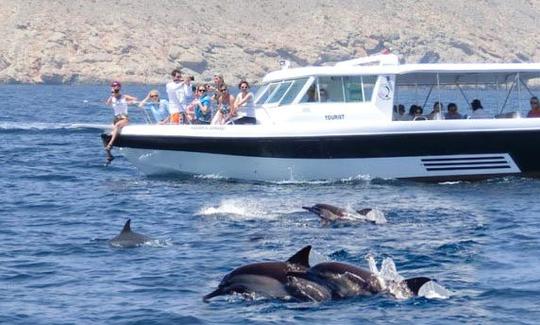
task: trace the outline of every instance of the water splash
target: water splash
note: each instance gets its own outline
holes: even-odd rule
[[[414,295],[407,286],[404,281],[406,279],[401,275],[398,272],[393,259],[387,257],[382,260],[380,271],[378,268],[374,257],[371,253],[366,256],[370,271],[375,274],[382,288],[392,296],[399,300],[404,300],[413,297]],[[433,281],[429,281],[420,288],[418,295],[429,299],[446,299],[450,297],[451,293],[445,288],[439,284]]]
[[[267,219],[274,218],[278,215],[269,213],[258,203],[237,199],[227,199],[220,202],[219,206],[209,206],[203,207],[195,214],[201,216],[216,216],[225,215],[235,219],[261,219],[259,218]]]

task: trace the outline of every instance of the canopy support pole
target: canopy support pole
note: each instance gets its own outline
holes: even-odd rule
[[[499,114],[503,114],[502,113],[507,103],[511,93],[516,83],[516,79],[514,77],[514,79],[509,90],[508,89],[507,95],[504,101],[502,106],[501,107]]]

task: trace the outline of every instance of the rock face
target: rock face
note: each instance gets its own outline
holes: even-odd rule
[[[209,80],[214,73],[222,73],[227,81],[235,82],[241,78],[257,80],[267,72],[278,68],[278,59],[289,59],[293,65],[315,65],[373,54],[388,48],[408,62],[540,62],[538,23],[540,14],[540,0],[502,0],[478,1],[462,0],[440,1],[404,0],[295,0],[251,1],[207,0],[203,2],[176,0],[91,0],[61,1],[1,0],[0,5],[0,82],[47,83],[99,82],[117,79],[128,82],[161,83],[168,80],[169,71],[176,67],[195,75],[196,80]]]

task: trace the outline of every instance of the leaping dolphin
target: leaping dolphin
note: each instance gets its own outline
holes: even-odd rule
[[[320,217],[322,221],[327,222],[333,222],[341,220],[346,221],[359,221],[359,220],[371,222],[377,224],[386,223],[386,218],[385,220],[384,215],[381,211],[368,208],[361,209],[351,212],[345,209],[328,204],[316,204],[310,207],[304,205],[302,208],[313,213],[314,213]]]
[[[128,219],[125,224],[121,232],[116,236],[109,241],[110,246],[126,248],[136,247],[153,240],[153,239],[145,235],[132,231],[130,226],[131,222],[131,219]]]
[[[312,246],[306,246],[296,253],[286,261],[267,262],[250,264],[239,267],[228,274],[223,278],[217,289],[203,297],[203,301],[208,302],[211,298],[222,295],[226,295],[237,293],[247,295],[255,294],[269,298],[280,299],[286,299],[311,300],[311,298],[304,295],[310,295],[322,300],[318,295],[331,294],[324,288],[320,288],[299,290],[292,286],[292,282],[288,282],[288,278],[287,274],[290,272],[300,273],[306,271],[309,267],[309,254]],[[294,285],[300,285],[305,281],[299,277],[298,281],[294,281]]]
[[[377,275],[370,271],[348,264],[336,262],[326,262],[315,265],[305,272],[289,272],[290,281],[294,278],[302,278],[318,285],[326,287],[331,291],[333,299],[341,299],[359,296],[366,296],[380,293],[386,291],[386,284]],[[412,295],[418,295],[421,286],[432,279],[425,277],[418,277],[404,280],[398,285],[402,285],[410,291]]]

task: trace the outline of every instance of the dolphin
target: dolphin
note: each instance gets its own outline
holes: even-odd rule
[[[249,296],[253,294],[275,299],[282,299],[286,300],[295,299],[303,301],[316,299],[322,300],[326,297],[330,297],[330,292],[324,287],[320,286],[316,283],[312,283],[300,277],[289,280],[288,273],[293,272],[299,274],[309,269],[309,254],[312,246],[305,246],[286,261],[279,261],[248,264],[235,269],[223,278],[217,289],[203,297],[203,301],[208,302],[212,297],[237,293]]]
[[[361,220],[371,222],[376,224],[379,223],[385,223],[386,221],[382,212],[370,208],[366,208],[358,210],[351,212],[345,209],[328,204],[316,204],[310,207],[305,206],[301,207],[306,210],[316,214],[320,217],[323,222],[332,222],[341,220],[346,221],[350,221]]]
[[[306,281],[315,283],[330,290],[332,299],[342,299],[360,296],[367,296],[384,292],[386,291],[386,284],[377,275],[370,271],[348,264],[337,262],[323,262],[312,267],[305,272],[288,272],[289,278],[302,278]],[[420,277],[403,280],[400,284],[404,286],[414,295],[418,295],[421,286],[432,279],[425,277]]]
[[[129,248],[139,246],[145,243],[153,240],[153,239],[145,235],[138,233],[132,231],[130,226],[131,222],[131,219],[128,219],[125,224],[121,232],[116,236],[109,241],[109,245],[116,247]]]

